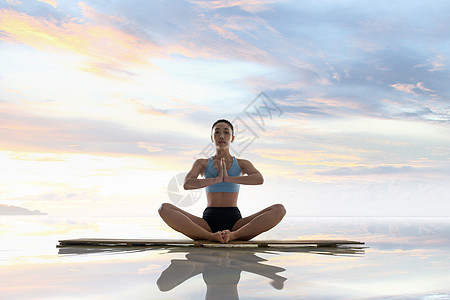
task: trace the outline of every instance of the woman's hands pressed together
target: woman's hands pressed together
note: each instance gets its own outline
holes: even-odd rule
[[[219,169],[217,179],[217,183],[219,183],[223,181],[227,182],[228,176],[229,178],[227,171],[226,165],[225,158],[222,158],[219,165]]]
[[[228,176],[229,178],[227,171],[225,159],[226,158],[222,158],[221,163],[222,168],[223,172],[223,181],[227,182]]]

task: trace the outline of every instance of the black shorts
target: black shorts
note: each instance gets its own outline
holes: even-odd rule
[[[240,211],[237,207],[207,207],[203,213],[203,219],[207,222],[211,229],[211,232],[216,233],[214,232],[225,230],[227,229],[231,231],[234,225],[238,220],[242,218]]]

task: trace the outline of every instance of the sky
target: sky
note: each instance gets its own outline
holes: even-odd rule
[[[240,187],[239,206],[245,215],[275,203],[285,204],[288,216],[447,216],[450,209],[450,101],[449,75],[450,35],[450,2],[444,1],[136,1],[1,0],[0,10],[0,204],[18,206],[55,215],[95,215],[154,216],[161,202],[173,202],[193,213],[200,214],[206,205],[205,191],[194,194],[180,190],[178,194],[193,200],[187,205],[170,196],[178,193],[173,185],[190,169],[195,158],[211,156],[210,129],[215,120],[225,118],[233,121],[238,130],[231,154],[249,160],[264,176],[264,185]]]

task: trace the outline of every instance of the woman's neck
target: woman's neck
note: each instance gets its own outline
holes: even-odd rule
[[[216,149],[216,153],[214,157],[218,159],[224,158],[226,159],[230,159],[232,157],[230,153],[229,154],[229,149],[227,148],[225,149]]]

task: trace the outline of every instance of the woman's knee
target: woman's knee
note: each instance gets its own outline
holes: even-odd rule
[[[162,203],[158,210],[158,212],[160,215],[161,216],[165,215],[168,211],[172,211],[175,207],[175,205],[168,203]]]
[[[286,213],[286,209],[285,208],[282,204],[275,204],[271,206],[272,210],[274,210],[278,216],[279,215],[282,219],[284,217]]]

